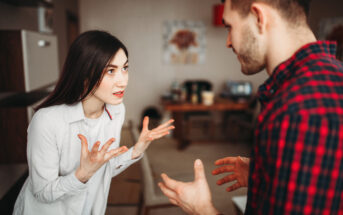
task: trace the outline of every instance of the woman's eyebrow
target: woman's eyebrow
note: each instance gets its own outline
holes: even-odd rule
[[[117,65],[109,64],[105,67],[110,67],[117,68],[118,66]]]
[[[109,64],[105,67],[109,67],[118,68],[118,66],[113,64]],[[124,65],[128,64],[128,59],[123,65],[126,66]]]

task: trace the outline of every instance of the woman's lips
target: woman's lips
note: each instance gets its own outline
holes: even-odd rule
[[[124,96],[124,91],[119,91],[115,93],[112,94],[115,96],[121,98]]]

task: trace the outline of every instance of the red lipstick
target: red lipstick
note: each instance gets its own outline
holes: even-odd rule
[[[118,97],[121,98],[124,96],[124,91],[119,91],[114,93],[113,94],[113,95]]]

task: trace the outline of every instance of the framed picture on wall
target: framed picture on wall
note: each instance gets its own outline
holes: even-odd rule
[[[320,40],[327,40],[336,41],[337,43],[337,57],[339,60],[343,60],[343,17],[336,17],[334,18],[328,18],[321,20],[319,30],[318,36]]]
[[[39,32],[48,33],[52,33],[53,31],[53,8],[47,8],[43,6],[39,6],[38,9],[38,28]]]
[[[163,47],[164,51],[163,57],[165,64],[201,64],[205,62],[206,41],[205,34],[205,25],[200,21],[164,21]]]

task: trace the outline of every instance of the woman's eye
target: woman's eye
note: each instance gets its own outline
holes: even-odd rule
[[[106,72],[109,74],[113,74],[115,72],[113,71],[115,70],[111,69]]]
[[[130,67],[126,66],[122,68],[122,71],[128,71],[128,68]]]

